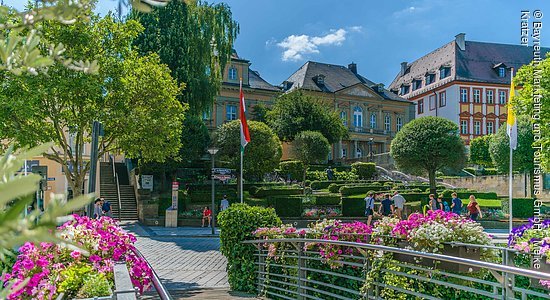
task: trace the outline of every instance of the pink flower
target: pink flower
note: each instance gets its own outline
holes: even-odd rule
[[[94,254],[95,255],[90,255],[89,260],[93,263],[101,261],[103,259],[99,256]]]
[[[77,260],[80,259],[81,255],[81,253],[80,252],[75,250],[76,251],[72,251],[70,255],[73,259]]]
[[[28,270],[29,270],[33,269],[35,265],[33,261],[29,259],[27,259],[22,262],[24,268]]]

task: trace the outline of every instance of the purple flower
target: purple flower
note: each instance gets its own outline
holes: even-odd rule
[[[33,261],[29,259],[27,259],[22,262],[24,268],[28,270],[29,270],[33,269],[35,265]]]

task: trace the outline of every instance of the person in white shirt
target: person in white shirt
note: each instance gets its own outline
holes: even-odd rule
[[[227,199],[227,197],[228,196],[224,195],[222,201],[221,199],[220,207],[220,211],[223,211],[229,208],[229,204],[230,205]]]
[[[398,191],[395,191],[393,196],[392,199],[395,208],[395,215],[400,219],[402,219],[403,209],[404,211],[404,205],[406,201],[406,199],[401,195],[400,195]]]
[[[369,192],[365,198],[364,199],[365,203],[366,202],[365,216],[367,216],[367,225],[370,226],[371,224],[374,213],[374,194],[373,192]]]

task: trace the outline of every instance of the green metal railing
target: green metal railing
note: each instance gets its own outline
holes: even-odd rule
[[[434,294],[433,290],[417,289],[417,286],[437,285],[459,295],[475,294],[477,299],[550,299],[549,291],[533,285],[528,285],[528,281],[550,280],[550,274],[527,268],[519,268],[513,265],[514,250],[501,247],[453,243],[448,245],[455,247],[483,248],[501,252],[501,263],[496,263],[433,253],[428,253],[381,245],[317,239],[271,239],[246,241],[244,243],[256,245],[257,249],[256,257],[258,294],[271,299],[451,299],[469,299],[467,298],[453,298]],[[338,246],[353,250],[354,255],[340,255],[338,260],[331,261],[342,266],[338,268],[329,268],[317,250],[305,245]],[[465,266],[468,271],[460,273],[446,270],[437,266],[444,263]],[[409,284],[393,284],[382,279],[389,274]],[[276,257],[270,256],[267,249],[270,244],[277,245]],[[417,263],[393,260],[397,257],[415,257]],[[419,263],[418,259],[434,263],[432,265]],[[381,264],[384,261],[392,263]]]

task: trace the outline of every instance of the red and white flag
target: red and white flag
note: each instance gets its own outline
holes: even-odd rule
[[[240,119],[241,147],[241,151],[244,151],[245,146],[250,142],[250,136],[245,113],[246,109],[244,95],[242,87],[242,78],[240,81]]]

